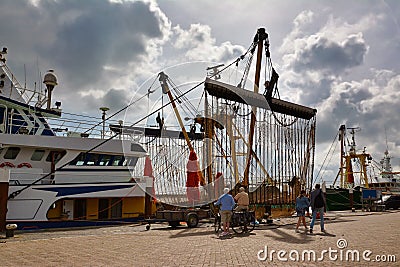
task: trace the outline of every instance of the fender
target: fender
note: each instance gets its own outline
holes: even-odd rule
[[[30,163],[24,162],[26,163],[21,163],[16,167],[21,168],[23,167],[32,168],[32,165]]]
[[[2,168],[6,167],[15,168],[15,165],[13,163],[9,162],[4,162],[0,164],[0,168]]]

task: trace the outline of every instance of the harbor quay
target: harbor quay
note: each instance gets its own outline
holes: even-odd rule
[[[297,234],[295,230],[296,217],[275,219],[271,225],[261,224],[248,234],[233,234],[228,238],[219,238],[210,222],[202,220],[197,228],[189,228],[183,225],[173,229],[166,224],[151,224],[148,231],[145,224],[132,224],[94,228],[29,231],[16,231],[13,237],[7,237],[3,232],[0,236],[0,266],[399,266],[400,256],[398,248],[400,236],[400,211],[390,211],[382,212],[327,212],[325,223],[326,233],[321,233],[318,222],[314,227],[314,233],[310,234],[302,228]],[[307,218],[308,225],[311,220]]]

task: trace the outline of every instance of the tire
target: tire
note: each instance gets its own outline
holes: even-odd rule
[[[170,227],[175,228],[180,225],[180,222],[178,221],[170,221],[168,222],[169,226],[172,226]]]
[[[243,220],[242,215],[243,214],[233,213],[232,218],[231,227],[234,232],[238,234],[241,234],[245,232],[245,222],[240,222]]]
[[[245,214],[235,215],[235,219],[233,215],[232,217],[232,229],[235,233],[240,234],[245,233],[249,233],[254,230],[255,226],[255,218],[254,216],[250,211],[246,217]]]
[[[189,228],[193,228],[197,227],[199,220],[197,214],[191,213],[193,214],[189,214],[187,218],[187,225]]]

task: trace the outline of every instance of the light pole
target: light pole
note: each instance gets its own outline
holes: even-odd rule
[[[101,134],[101,139],[103,139],[105,135],[105,128],[106,112],[110,109],[107,107],[100,107],[100,109],[102,112],[102,122],[103,126]]]

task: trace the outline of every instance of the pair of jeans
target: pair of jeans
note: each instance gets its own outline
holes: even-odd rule
[[[320,221],[321,231],[325,230],[324,229],[324,215],[323,217],[324,211],[324,207],[320,208],[317,208],[313,209],[312,214],[312,220],[310,226],[311,229],[313,229],[313,225],[314,226],[317,214],[318,211],[320,215]]]

